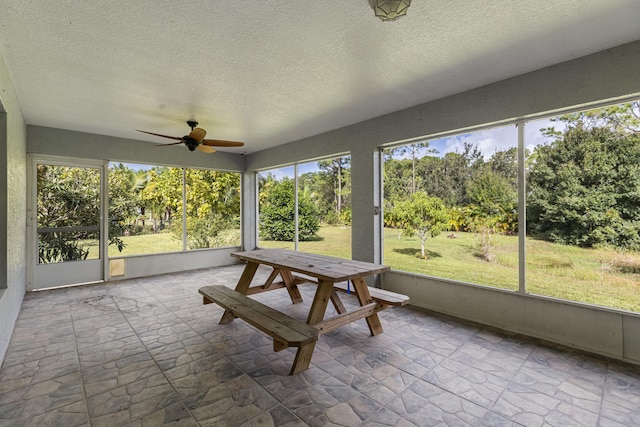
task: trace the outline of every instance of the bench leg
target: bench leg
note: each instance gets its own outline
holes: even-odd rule
[[[291,376],[299,372],[306,370],[309,366],[314,349],[316,341],[302,346],[298,348],[290,373]]]
[[[366,281],[362,278],[355,278],[352,282],[356,291],[356,295],[361,306],[363,306],[373,302],[367,287]],[[376,312],[371,315],[367,317],[366,316],[366,320],[372,336],[378,335],[384,332],[378,316]]]
[[[234,320],[236,317],[231,311],[227,310],[225,310],[219,322],[219,324],[225,324],[230,322]]]

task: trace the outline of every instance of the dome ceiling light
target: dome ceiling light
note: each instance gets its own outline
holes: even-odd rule
[[[410,6],[411,0],[369,0],[370,4],[374,11],[375,15],[384,21],[394,20],[402,16],[406,15],[408,7]]]

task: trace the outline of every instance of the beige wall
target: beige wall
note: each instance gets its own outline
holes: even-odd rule
[[[3,59],[0,54],[0,210],[1,233],[0,238],[0,266],[2,270],[0,286],[0,361],[4,357],[26,289],[26,200],[27,196],[26,185],[26,130],[23,115]]]
[[[539,338],[640,365],[640,315],[626,312],[539,296],[535,296],[474,285],[457,283],[453,281],[397,272],[385,273],[383,288],[410,296],[412,305],[526,335]]]

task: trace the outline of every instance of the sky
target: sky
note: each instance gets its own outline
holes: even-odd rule
[[[437,139],[429,140],[429,148],[437,150],[437,155],[441,157],[446,154],[452,152],[463,152],[464,144],[468,142],[477,146],[485,159],[489,158],[497,151],[502,151],[517,146],[518,131],[516,125],[508,125],[443,138]],[[524,136],[525,146],[530,152],[538,145],[549,141],[541,134],[540,129],[552,126],[559,126],[548,119],[543,119],[525,123],[525,134]]]
[[[429,149],[435,149],[440,157],[450,152],[462,152],[466,141],[476,145],[485,159],[489,158],[497,151],[502,151],[512,147],[517,147],[517,127],[513,125],[508,125],[437,139],[429,140]],[[553,123],[549,118],[534,121],[530,121],[525,124],[525,147],[531,152],[538,145],[549,141],[541,134],[540,129],[552,126],[558,127],[558,123]],[[294,178],[294,166],[288,166],[261,172],[263,174],[270,172],[279,180],[285,177]],[[298,164],[298,175],[308,172],[318,171],[317,162]],[[409,153],[399,157],[409,157]]]

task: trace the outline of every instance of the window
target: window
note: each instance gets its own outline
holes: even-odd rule
[[[636,102],[571,113],[524,123],[522,143],[525,178],[524,194],[517,194],[517,129],[513,126],[493,128],[457,136],[425,141],[384,150],[384,186],[385,220],[384,261],[394,269],[607,307],[640,312],[640,102]],[[520,224],[516,207],[519,199],[526,207],[526,220]],[[518,226],[527,223],[523,241],[518,240]],[[519,277],[519,263],[524,263],[524,277]],[[524,259],[518,259],[519,248],[523,248]]]
[[[526,290],[531,293],[632,311],[640,311],[640,122],[640,111],[638,102],[558,116],[526,124],[525,143],[530,152],[527,162],[527,227],[526,250]]]
[[[394,269],[478,284],[514,290],[518,289],[517,130],[514,126],[505,126],[437,139],[421,141],[384,150],[384,262]]]
[[[298,204],[300,225],[304,223],[308,231],[304,237],[299,239],[299,250],[306,252],[351,259],[351,191],[350,168],[350,156],[342,156],[298,165]],[[317,231],[312,232],[313,228],[308,225],[317,226]]]
[[[263,171],[258,174],[258,198],[259,220],[259,231],[258,246],[268,248],[295,249],[295,194],[294,190],[295,184],[294,166]]]
[[[187,207],[186,211],[187,235],[187,248],[192,249],[240,246],[240,175],[236,173],[221,172],[210,170],[187,169],[186,174],[186,195]]]
[[[172,226],[181,221],[182,179],[182,169],[176,168],[134,164],[109,163],[109,257],[182,251],[183,246],[181,237],[172,232]]]
[[[185,249],[194,249],[240,245],[240,174],[205,170],[133,164],[111,163],[109,167],[109,253],[110,257],[181,251]],[[186,241],[183,231],[183,210],[186,211]],[[183,185],[186,185],[186,210],[183,207]]]
[[[259,247],[276,248],[297,249],[307,252],[347,258],[351,259],[351,203],[350,156],[339,156],[332,158],[299,164],[283,168],[263,171],[258,174],[259,188]]]

